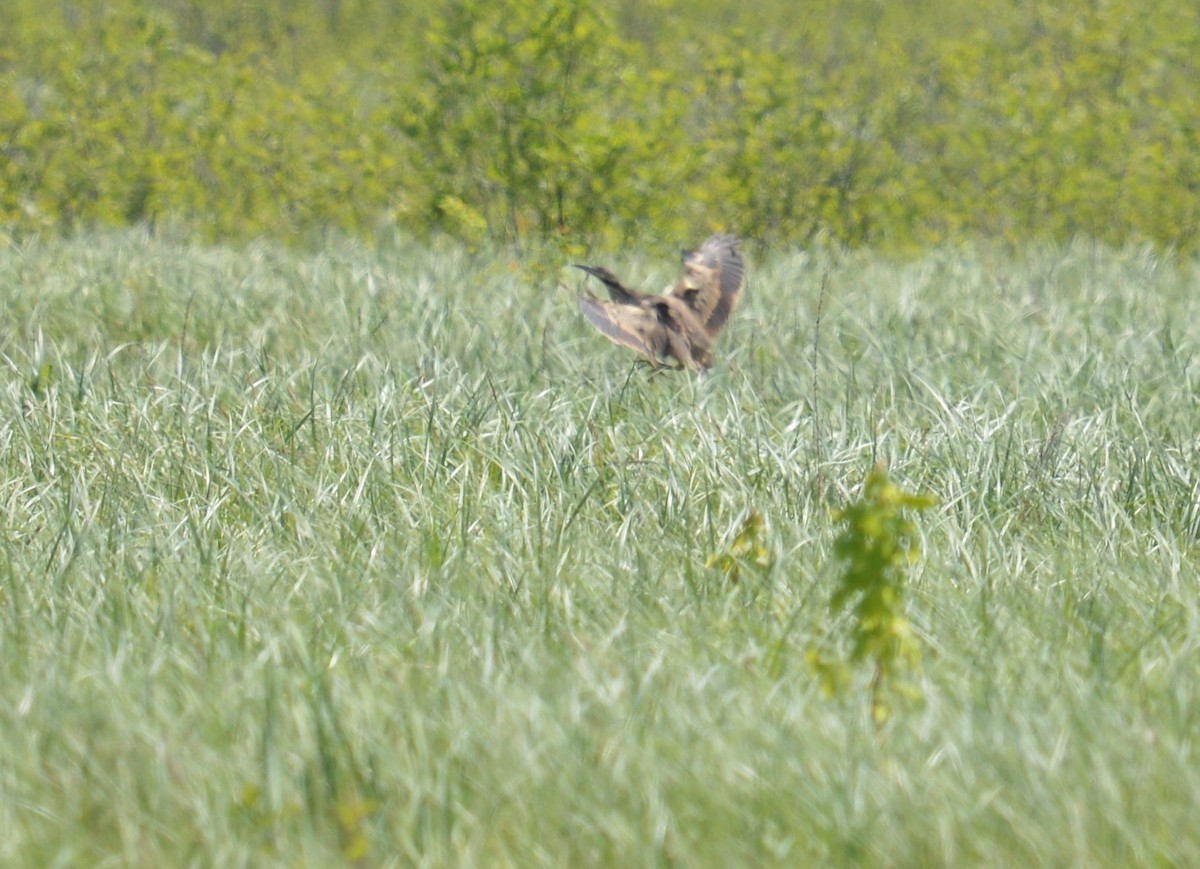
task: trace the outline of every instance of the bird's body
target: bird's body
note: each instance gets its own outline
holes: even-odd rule
[[[683,273],[676,284],[661,294],[646,294],[627,288],[607,268],[583,265],[577,266],[601,281],[607,289],[612,301],[604,301],[588,296],[580,296],[578,302],[584,317],[611,340],[642,353],[655,366],[673,358],[683,367],[704,371],[713,365],[712,343],[736,308],[745,284],[745,270],[738,239],[731,235],[714,235],[695,251],[685,251],[682,258]]]

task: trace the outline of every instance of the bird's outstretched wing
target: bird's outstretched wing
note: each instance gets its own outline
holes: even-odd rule
[[[713,235],[698,250],[685,252],[682,258],[684,269],[679,281],[669,292],[685,300],[711,337],[715,337],[724,326],[735,309],[745,285],[745,269],[738,239],[732,235]]]
[[[604,301],[581,295],[578,299],[579,308],[587,320],[613,342],[629,347],[644,355],[657,366],[659,356],[663,353],[666,343],[665,331],[654,310],[636,306]]]

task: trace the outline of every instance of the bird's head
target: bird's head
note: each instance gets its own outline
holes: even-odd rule
[[[605,267],[580,264],[574,264],[573,267],[577,268],[594,277],[606,283],[611,282],[620,283],[615,274]]]

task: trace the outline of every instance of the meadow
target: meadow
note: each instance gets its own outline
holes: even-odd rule
[[[137,229],[2,239],[0,270],[0,861],[6,865],[719,866],[1187,866],[1200,864],[1200,678],[1200,270],[1194,260],[1145,247],[1090,244],[937,245],[904,262],[869,253],[749,247],[750,285],[709,375],[652,374],[582,323],[572,299],[581,277],[493,247],[434,241],[332,242],[310,253],[262,242],[211,246]],[[939,505],[917,517],[922,554],[909,569],[904,606],[925,654],[886,722],[872,720],[863,666],[831,697],[806,659],[814,643],[847,654],[847,616],[831,614],[838,515],[879,461],[906,490],[936,495]],[[728,548],[751,510],[761,515],[764,558],[732,575],[707,564]],[[667,284],[676,264],[625,248],[591,253],[646,288]]]

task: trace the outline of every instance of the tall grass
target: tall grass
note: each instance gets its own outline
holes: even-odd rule
[[[584,325],[557,279],[505,256],[399,245],[376,252],[344,244],[311,256],[269,248],[195,248],[130,232],[0,248],[0,462],[0,862],[11,865],[1049,865],[1193,865],[1198,863],[1200,680],[1200,358],[1200,274],[1193,262],[1081,244],[1009,254],[988,248],[938,249],[907,265],[862,255],[774,254],[753,260],[749,290],[711,376],[650,375]],[[926,648],[918,702],[898,708],[882,730],[871,723],[865,672],[848,693],[825,700],[803,652],[828,626],[834,515],[878,459],[907,487],[938,494],[942,506],[922,518],[924,556],[910,580],[910,614]],[[764,516],[771,567],[731,580],[704,562],[727,545],[750,508]],[[650,287],[666,283],[673,265],[614,253],[608,262]]]

